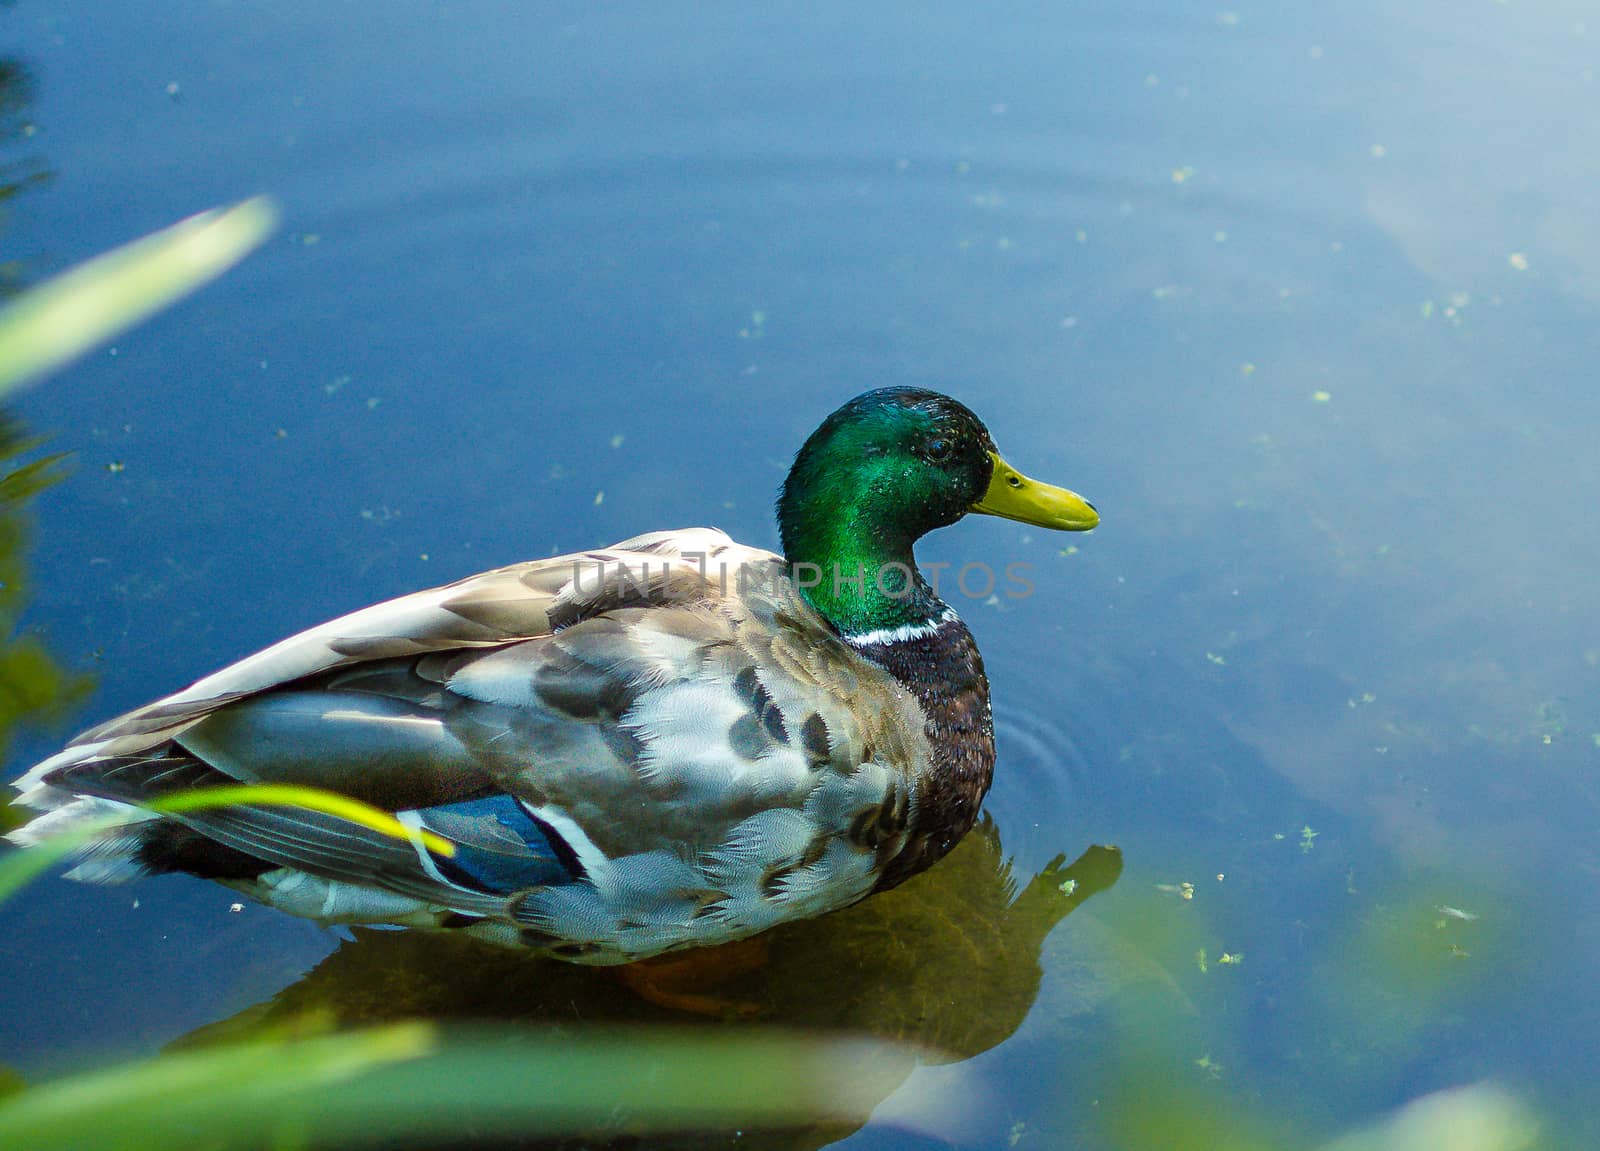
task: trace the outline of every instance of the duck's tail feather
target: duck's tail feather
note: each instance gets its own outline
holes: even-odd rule
[[[4,837],[18,847],[32,847],[64,837],[87,837],[70,855],[77,863],[64,875],[75,880],[114,885],[140,878],[152,870],[139,856],[145,828],[153,823],[155,816],[134,805],[103,796],[85,796],[55,787],[35,787],[30,794],[28,805],[41,812]]]
[[[64,874],[64,878],[91,883],[111,885],[126,883],[150,874],[151,869],[140,856],[145,836],[136,831],[107,834],[92,841],[74,855],[78,862]]]
[[[199,834],[184,823],[165,818],[141,806],[153,799],[194,786],[237,782],[177,748],[169,748],[154,754],[81,759],[62,766],[41,779],[14,802],[41,812],[5,837],[20,847],[34,846],[62,836],[81,836],[100,825],[101,829],[71,853],[75,865],[63,877],[86,882],[117,885],[154,873],[181,871],[221,880],[253,879],[272,865]]]

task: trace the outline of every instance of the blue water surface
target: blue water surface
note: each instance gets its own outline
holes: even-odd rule
[[[1104,525],[1088,538],[976,518],[924,541],[922,560],[1026,566],[1032,595],[953,598],[982,645],[993,686],[1001,759],[988,809],[1020,881],[1097,843],[1121,847],[1123,873],[1033,946],[1043,981],[1012,1002],[1020,1027],[916,1073],[848,1146],[1140,1146],[1139,1118],[1197,1100],[1317,1143],[1438,1089],[1492,1081],[1522,1100],[1553,1147],[1594,1140],[1600,937],[1600,610],[1591,589],[1600,561],[1599,233],[1598,18],[1588,3],[1082,4],[140,4],[22,0],[0,12],[6,51],[33,75],[26,133],[4,145],[53,175],[9,201],[0,245],[32,280],[202,209],[265,191],[281,204],[284,223],[265,248],[219,282],[29,393],[16,409],[76,470],[38,501],[27,628],[99,683],[80,723],[115,714],[335,613],[500,564],[698,523],[775,547],[770,503],[795,448],[826,412],[860,390],[903,383],[945,389],[979,412],[1016,466],[1092,498]],[[8,905],[0,951],[0,1059],[32,1077],[148,1052],[293,988],[341,939],[199,881],[169,877],[123,888],[43,881]],[[933,1135],[915,1120],[918,1083],[976,1100]],[[877,989],[931,1003],[972,977],[954,953],[925,985]],[[830,994],[826,959],[768,989],[787,1003]],[[48,730],[15,741],[14,774],[60,745]],[[427,954],[362,944],[427,976]],[[844,949],[853,920],[819,928]]]

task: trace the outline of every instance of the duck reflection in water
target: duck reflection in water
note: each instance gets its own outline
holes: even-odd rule
[[[758,939],[701,952],[690,976],[674,967],[631,969],[622,982],[655,989],[648,998],[619,984],[616,970],[564,964],[455,936],[361,929],[306,975],[261,1005],[180,1039],[182,1047],[243,1040],[255,1035],[367,1026],[408,1018],[561,1027],[667,1024],[709,1027],[762,1026],[794,1031],[865,1035],[906,1045],[902,1066],[883,1069],[882,1090],[885,1098],[921,1063],[970,1059],[1006,1040],[1024,1020],[1040,989],[1042,945],[1050,931],[1087,898],[1112,886],[1122,871],[1121,853],[1116,848],[1093,846],[1068,866],[1061,855],[1025,883],[1016,879],[994,822],[986,816],[932,876],[920,876],[892,891],[821,919],[784,924]],[[643,1138],[619,1131],[580,1141],[582,1146],[821,1147],[855,1128],[832,1121],[800,1132],[727,1131]],[[500,1142],[493,1146],[539,1146],[538,1141]],[[681,997],[693,1011],[666,1005]]]

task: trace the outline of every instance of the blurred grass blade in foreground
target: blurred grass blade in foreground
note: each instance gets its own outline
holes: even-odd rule
[[[378,1067],[423,1056],[436,1048],[436,1032],[424,1023],[408,1023],[372,1031],[300,1041],[250,1044],[230,1049],[161,1057],[70,1077],[20,1092],[0,1103],[0,1146],[35,1149],[84,1147],[125,1148],[193,1145],[195,1141],[230,1135],[251,1143],[280,1129],[272,1120],[290,1100],[337,1086]]]
[[[88,261],[20,295],[0,315],[0,396],[71,361],[88,349],[149,317],[229,269],[264,240],[276,223],[277,211],[271,200],[260,195],[229,207],[204,212]]]
[[[1518,1097],[1497,1084],[1485,1082],[1441,1090],[1410,1102],[1379,1123],[1325,1145],[1320,1151],[1435,1151],[1446,1148],[1452,1151],[1527,1151],[1540,1143],[1539,1121],[1530,1108]]]
[[[47,1083],[0,1102],[0,1146],[42,1151],[137,1151],[178,1147],[351,1146],[427,1138],[445,1141],[511,1134],[630,1136],[669,1131],[696,1131],[718,1123],[804,1126],[829,1119],[863,1121],[889,1088],[881,1069],[905,1057],[906,1049],[868,1041],[819,1039],[775,1034],[722,1034],[665,1029],[531,1034],[491,1030],[450,1034],[416,1021],[355,1033],[178,1053]]]

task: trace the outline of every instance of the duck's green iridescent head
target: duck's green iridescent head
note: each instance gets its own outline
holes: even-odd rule
[[[1093,506],[1072,492],[1028,479],[1000,458],[988,430],[972,411],[949,397],[929,390],[899,387],[863,393],[831,414],[803,445],[780,492],[777,513],[784,550],[809,601],[846,636],[925,623],[943,608],[918,577],[906,584],[904,572],[915,573],[913,545],[920,536],[975,511],[1062,530],[1088,530],[1099,522]]]

